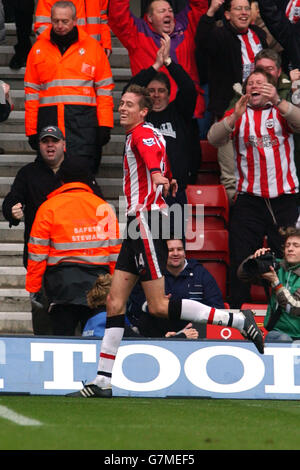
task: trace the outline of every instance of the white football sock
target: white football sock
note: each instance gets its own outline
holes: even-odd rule
[[[225,310],[217,309],[207,306],[199,302],[194,301],[189,299],[182,299],[182,309],[180,318],[189,321],[194,322],[211,324],[223,326],[230,326],[239,330],[240,332],[244,326],[245,319],[244,315],[240,312],[234,313],[229,312]]]
[[[106,328],[102,341],[101,346],[100,356],[98,364],[98,370],[96,378],[93,381],[93,383],[99,386],[104,387],[110,385],[113,366],[114,364],[116,355],[124,334],[124,328],[116,327]]]

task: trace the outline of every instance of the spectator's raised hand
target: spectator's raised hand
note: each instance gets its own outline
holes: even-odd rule
[[[162,33],[161,45],[162,45],[163,57],[164,63],[170,56],[170,51],[171,43],[171,39],[169,35],[165,33]]]
[[[153,64],[153,68],[158,71],[164,64],[165,60],[169,57],[170,53],[170,48],[171,40],[169,35],[164,33],[162,33],[163,38],[162,36],[160,43],[161,45],[157,52],[155,63]]]
[[[275,105],[276,105],[277,101],[278,101],[279,97],[276,87],[270,83],[266,83],[262,85],[261,94],[263,96],[269,101]]]
[[[241,117],[246,110],[247,104],[249,100],[249,94],[246,94],[242,96],[241,97],[237,102],[235,106],[235,113],[238,118]]]
[[[224,2],[224,0],[212,0],[211,3],[211,4],[207,11],[207,15],[210,16],[214,16],[215,14],[223,4]]]
[[[290,78],[292,82],[294,82],[298,80],[300,80],[300,71],[297,67],[297,69],[294,69],[290,71]]]

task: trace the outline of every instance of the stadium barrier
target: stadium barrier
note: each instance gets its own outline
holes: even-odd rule
[[[271,343],[266,346],[264,355],[259,354],[252,343],[245,341],[202,340],[198,341],[178,339],[148,340],[124,339],[119,349],[113,372],[113,395],[117,397],[197,397],[251,399],[300,399],[300,348],[298,343]],[[82,381],[89,381],[95,377],[100,349],[101,339],[80,337],[76,338],[48,337],[26,337],[0,336],[0,393],[11,393],[39,395],[61,395],[82,388]]]

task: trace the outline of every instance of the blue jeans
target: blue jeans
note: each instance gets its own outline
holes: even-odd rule
[[[293,342],[293,339],[287,334],[283,332],[274,330],[272,330],[266,335],[264,343],[265,342]]]

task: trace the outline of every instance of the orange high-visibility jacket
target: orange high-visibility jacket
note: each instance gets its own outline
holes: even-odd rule
[[[111,41],[111,34],[110,29],[108,25],[108,0],[85,0],[86,18],[86,32],[93,37],[98,40],[104,49],[112,50]]]
[[[28,56],[24,80],[25,94],[25,127],[27,136],[37,134],[38,108],[53,106],[57,107],[57,126],[65,133],[65,106],[80,105],[86,107],[94,107],[97,111],[98,126],[113,127],[113,102],[112,91],[114,87],[110,65],[104,50],[95,39],[91,38],[86,32],[78,27],[78,41],[72,44],[62,56],[57,46],[50,41],[50,28],[47,28],[38,38]],[[88,127],[82,121],[84,116],[77,113],[74,119],[77,123],[77,129]],[[91,122],[90,126],[95,127],[95,123]]]
[[[72,0],[72,1],[76,8],[77,16],[77,24],[85,29],[87,33],[99,41],[103,48],[111,50],[111,36],[110,29],[108,25],[107,8],[108,10],[108,0]],[[38,0],[35,14],[36,16],[34,26],[34,31],[38,37],[51,23],[51,9],[56,0]]]
[[[34,31],[37,35],[41,34],[51,23],[51,9],[53,5],[57,0],[38,0],[36,8],[35,16]],[[85,27],[86,23],[85,0],[72,0],[72,2],[76,8],[77,24],[80,26]]]
[[[37,292],[41,289],[43,276],[47,267],[59,266],[63,263],[74,263],[83,266],[96,266],[109,268],[109,273],[113,273],[116,261],[121,245],[118,221],[114,211],[108,203],[94,194],[90,187],[83,183],[76,182],[65,184],[48,195],[48,199],[38,209],[31,231],[28,247],[28,262],[25,288],[30,292]]]

